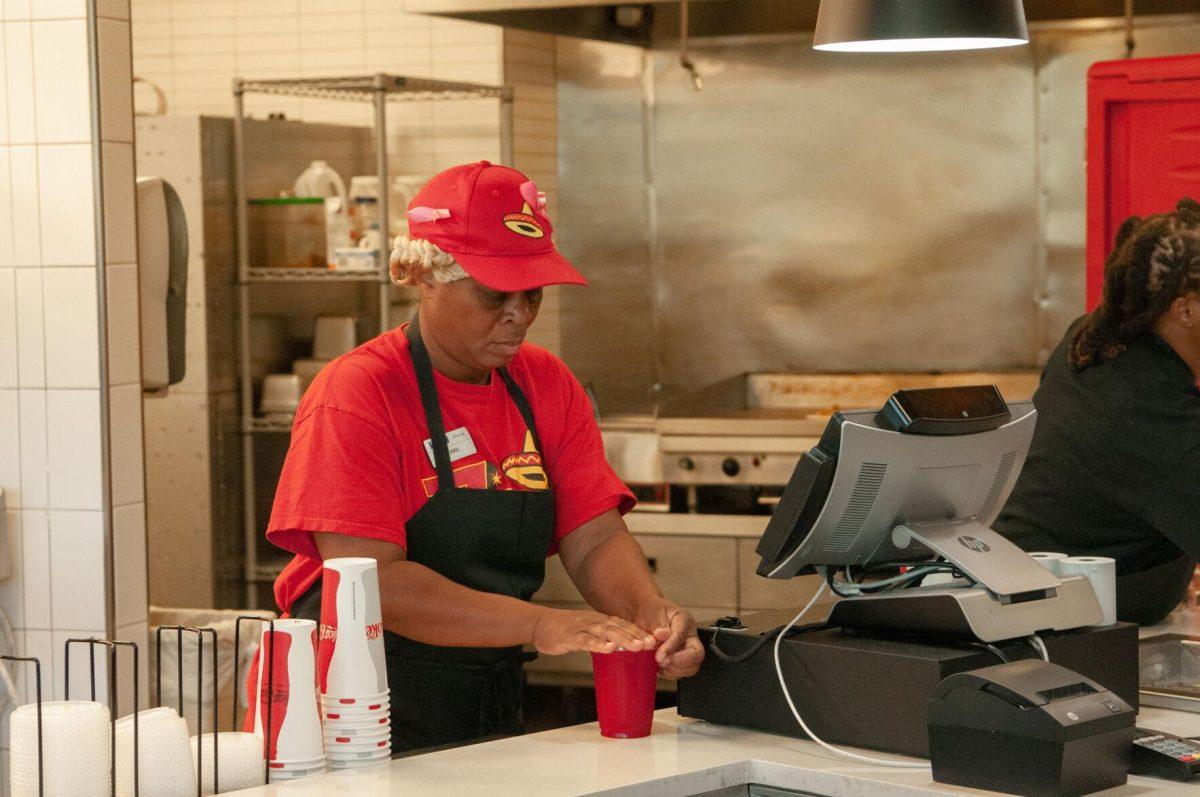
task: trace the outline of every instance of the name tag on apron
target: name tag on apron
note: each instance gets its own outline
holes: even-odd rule
[[[446,433],[446,439],[451,463],[477,453],[477,449],[466,427],[461,427]],[[431,464],[435,465],[432,441],[426,438],[424,446]]]

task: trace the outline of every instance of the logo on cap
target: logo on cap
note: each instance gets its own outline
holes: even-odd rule
[[[503,219],[504,226],[513,232],[526,237],[536,239],[544,237],[544,231],[535,218],[529,203],[525,202],[520,213],[507,213]]]

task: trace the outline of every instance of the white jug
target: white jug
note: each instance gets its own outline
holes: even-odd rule
[[[345,206],[346,190],[342,178],[323,160],[314,160],[297,178],[294,183],[293,190],[296,197],[339,197]]]
[[[427,177],[416,175],[400,175],[393,180],[390,191],[389,200],[389,213],[390,231],[394,233],[399,230],[407,229],[407,219],[404,214],[412,200],[416,196],[427,181]]]

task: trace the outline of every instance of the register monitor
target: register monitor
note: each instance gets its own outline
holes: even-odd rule
[[[881,410],[835,412],[817,445],[800,459],[756,549],[762,560],[756,572],[770,578],[787,578],[816,571],[826,574],[847,566],[864,567],[880,563],[946,561],[964,576],[948,585],[920,586],[845,598],[834,604],[830,625],[946,634],[989,642],[1025,636],[1044,630],[1064,630],[1099,623],[1102,612],[1087,579],[1079,576],[1060,579],[989,527],[1012,490],[1031,442],[1037,412],[1029,402],[1007,404],[994,386],[898,391]]]

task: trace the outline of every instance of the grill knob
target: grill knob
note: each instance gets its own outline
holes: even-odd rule
[[[691,471],[695,469],[695,462],[689,457],[684,456],[678,462],[680,468],[686,471]]]
[[[732,477],[736,476],[740,471],[741,468],[738,460],[732,457],[728,457],[723,461],[721,467],[726,476]]]

